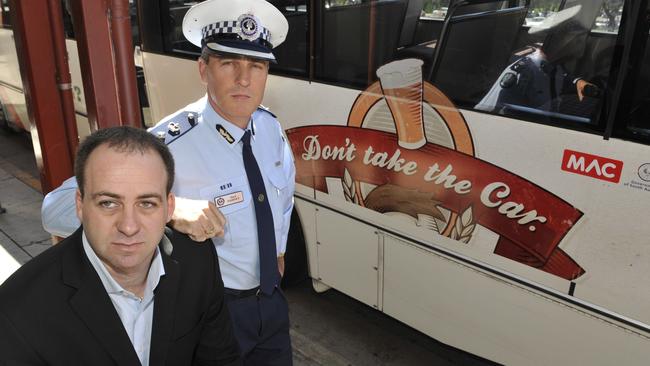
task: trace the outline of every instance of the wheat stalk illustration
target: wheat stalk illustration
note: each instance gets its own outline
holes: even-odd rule
[[[350,174],[346,167],[345,167],[342,183],[344,194],[346,201],[351,202],[358,204],[358,197],[356,193],[356,187],[355,183]]]
[[[438,233],[440,232],[438,225],[433,216],[426,214],[418,213],[417,216],[417,220],[416,225]]]
[[[460,241],[464,243],[468,243],[476,227],[473,217],[472,207],[470,205],[457,219],[454,227],[451,233],[451,238]]]

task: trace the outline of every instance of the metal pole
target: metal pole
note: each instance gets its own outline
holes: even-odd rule
[[[60,94],[62,109],[65,122],[65,127],[67,138],[69,154],[74,158],[79,140],[76,122],[75,109],[73,101],[72,88],[72,82],[68,64],[68,57],[66,49],[61,3],[61,0],[49,0],[49,9],[51,24],[51,35],[53,43],[55,55],[55,63],[57,71],[57,84]]]
[[[42,191],[47,192],[58,186],[66,179],[72,175],[72,163],[73,159],[68,148],[68,140],[65,131],[65,117],[63,112],[61,95],[57,86],[58,82],[55,76],[57,72],[56,64],[52,56],[56,54],[50,31],[52,27],[47,0],[22,1],[18,0],[13,0],[9,3],[13,13],[13,27],[22,81],[25,93],[30,123],[30,128],[37,164],[40,172]]]
[[[70,2],[73,18],[78,49],[80,66],[83,77],[84,92],[89,123],[92,131],[105,127],[121,125],[118,101],[118,87],[115,77],[115,62],[110,34],[109,8],[106,0],[95,0],[91,1],[73,0]]]
[[[140,126],[141,116],[134,61],[134,48],[132,42],[132,35],[128,0],[112,0],[111,5],[111,15],[112,37],[115,54],[115,76],[117,81],[119,106],[122,125],[129,125],[135,127]]]

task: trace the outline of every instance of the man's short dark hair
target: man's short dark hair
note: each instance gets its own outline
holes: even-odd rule
[[[78,147],[74,169],[77,182],[82,199],[84,195],[85,171],[88,158],[95,149],[107,143],[108,147],[119,152],[129,153],[138,152],[143,154],[149,151],[154,151],[160,156],[165,166],[167,174],[166,194],[170,193],[174,180],[174,160],[169,150],[165,144],[156,137],[142,129],[126,126],[117,126],[98,130],[85,138],[83,142]]]

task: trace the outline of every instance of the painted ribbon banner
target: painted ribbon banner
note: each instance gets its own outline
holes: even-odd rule
[[[354,127],[313,125],[291,129],[286,132],[296,159],[296,182],[327,193],[326,177],[342,178],[347,170],[354,181],[366,182],[378,186],[388,185],[432,194],[439,206],[459,214],[471,207],[475,222],[501,235],[494,253],[570,280],[575,279],[584,273],[583,269],[557,246],[564,236],[582,216],[582,212],[548,191],[510,172],[482,160],[433,143],[428,143],[416,150],[399,148],[395,134],[374,130]]]

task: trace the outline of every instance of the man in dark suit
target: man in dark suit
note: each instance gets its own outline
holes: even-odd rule
[[[223,365],[240,364],[238,348],[232,332],[228,310],[223,299],[223,287],[214,245],[193,243],[186,235],[164,228],[174,210],[174,197],[171,191],[174,174],[174,162],[166,146],[144,130],[125,127],[98,130],[80,145],[75,165],[75,174],[79,183],[76,200],[77,212],[82,225],[74,234],[24,265],[0,287],[0,364],[13,365]]]

